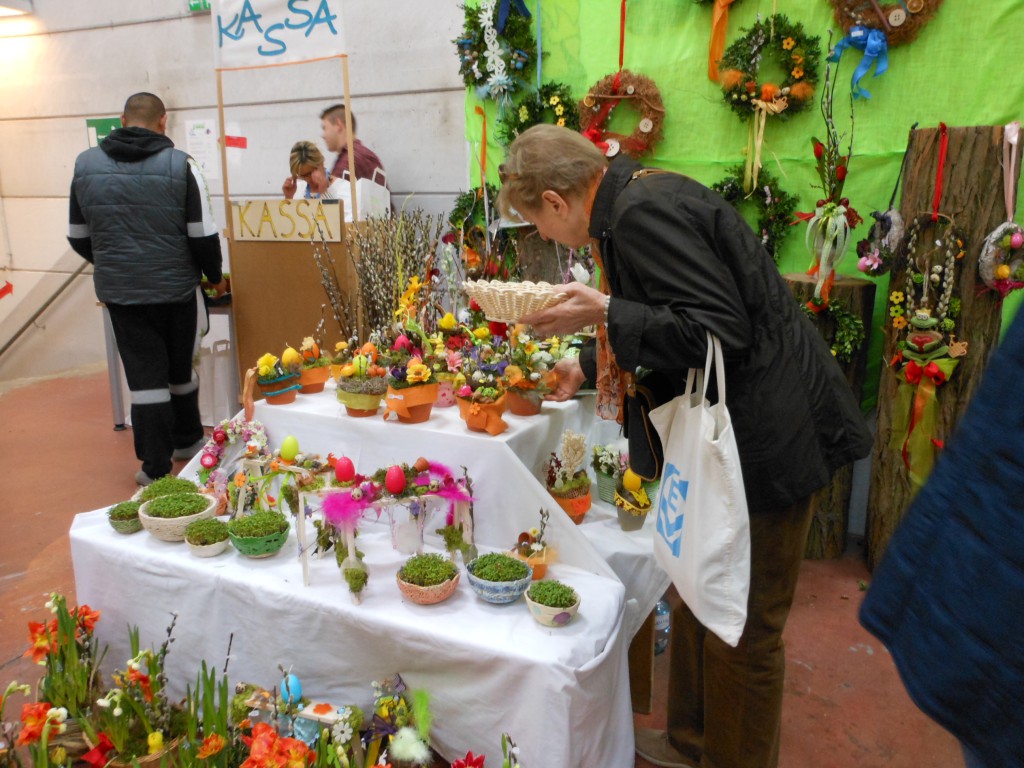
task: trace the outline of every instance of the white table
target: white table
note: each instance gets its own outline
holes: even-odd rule
[[[417,606],[403,601],[392,576],[404,558],[392,549],[385,524],[362,525],[360,541],[371,576],[362,606],[353,605],[333,559],[311,561],[311,586],[303,587],[293,533],[284,553],[265,561],[248,560],[234,553],[209,561],[192,558],[183,545],[166,544],[144,534],[124,538],[110,530],[101,511],[79,515],[71,530],[78,600],[104,609],[100,638],[111,645],[108,664],[121,665],[127,656],[127,624],[138,624],[145,642],[159,643],[172,610],[180,615],[169,665],[172,695],[181,695],[203,659],[219,665],[234,632],[230,679],[268,685],[278,680],[277,664],[292,665],[310,696],[368,707],[370,682],[400,672],[411,687],[422,687],[432,694],[435,746],[449,760],[466,752],[496,754],[503,730],[517,739],[525,764],[579,766],[632,764],[633,738],[627,664],[628,642],[669,582],[650,557],[652,520],[639,532],[622,533],[611,506],[598,501],[580,527],[561,514],[540,482],[548,457],[567,427],[593,435],[593,442],[611,442],[613,425],[595,424],[592,399],[546,404],[540,417],[505,417],[511,427],[497,438],[467,431],[455,408],[436,409],[429,422],[416,425],[346,417],[330,386],[322,395],[302,396],[291,406],[257,405],[255,418],[264,423],[274,448],[289,434],[296,436],[303,451],[350,456],[361,473],[423,456],[456,469],[465,465],[474,483],[476,539],[482,550],[510,548],[519,532],[537,524],[540,506],[552,510],[548,533],[560,551],[550,576],[567,581],[582,594],[581,614],[567,627],[552,631],[534,623],[521,603],[496,607],[480,601],[464,583],[453,598],[438,606]],[[198,471],[198,456],[182,473],[185,477]]]

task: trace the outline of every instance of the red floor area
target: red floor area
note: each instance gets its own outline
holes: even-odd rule
[[[75,594],[67,532],[75,514],[124,500],[135,490],[133,476],[139,465],[134,456],[131,430],[114,433],[105,373],[42,381],[0,395],[0,476],[4,481],[0,554],[0,687],[12,679],[35,682],[38,669],[20,656],[27,647],[27,621],[41,618],[50,591]],[[884,648],[858,625],[856,615],[862,594],[857,583],[871,579],[855,546],[845,559],[804,563],[787,632],[787,672],[780,768],[960,768],[963,764],[956,741],[917,710],[908,697]],[[666,655],[655,657],[655,704],[651,715],[636,715],[636,724],[645,727],[664,726]],[[648,768],[649,764],[638,758],[636,768]]]

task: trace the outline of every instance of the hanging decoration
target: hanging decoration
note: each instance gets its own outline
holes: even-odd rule
[[[610,158],[621,152],[636,159],[650,153],[661,138],[665,111],[659,89],[651,78],[622,69],[615,74],[607,76],[591,87],[587,95],[579,104],[582,133]],[[621,104],[628,104],[638,113],[639,121],[631,134],[625,135],[607,130],[607,124],[612,112]]]
[[[899,257],[906,271],[903,288],[890,292],[889,312],[894,330],[906,336],[897,343],[898,351],[891,363],[899,378],[892,430],[891,447],[900,451],[911,483],[919,487],[929,475],[935,460],[936,448],[943,444],[936,437],[938,414],[937,391],[953,374],[961,357],[967,354],[968,342],[957,341],[954,333],[961,306],[960,299],[954,295],[959,265],[965,254],[965,238],[950,217],[939,212],[943,175],[948,147],[948,131],[945,124],[940,124],[940,148],[932,213],[917,217],[910,223]]]
[[[829,319],[831,328],[826,338],[833,356],[842,363],[848,363],[852,361],[854,355],[859,351],[865,340],[866,334],[863,321],[859,317],[848,310],[843,303],[837,300],[832,300],[824,312]],[[802,308],[805,313],[814,320],[818,315],[805,304]]]
[[[613,157],[621,151],[635,159],[651,152],[655,144],[660,140],[665,111],[660,92],[651,78],[623,69],[627,12],[625,0],[621,0],[620,11],[620,37],[618,69],[615,73],[604,78],[590,88],[587,95],[578,105],[581,116],[581,133],[605,153],[609,157]],[[608,131],[607,125],[611,115],[618,105],[624,102],[631,105],[640,118],[636,127],[629,136]]]
[[[826,125],[826,141],[812,139],[813,152],[817,162],[817,169],[824,198],[817,201],[815,212],[797,214],[797,220],[808,222],[805,242],[813,257],[813,263],[807,274],[817,277],[812,299],[806,303],[809,310],[817,312],[828,307],[829,294],[835,278],[835,268],[844,257],[851,232],[862,220],[847,198],[841,196],[847,175],[853,144],[853,103],[851,98],[850,137],[845,156],[841,153],[840,144],[842,139],[835,126],[833,104],[835,84],[830,63],[826,65],[825,82],[821,97],[821,111]]]
[[[998,292],[1003,299],[1011,292],[1024,287],[1024,228],[1013,220],[1016,208],[1015,191],[1017,152],[1021,127],[1020,121],[1014,121],[1003,128],[1003,175],[1004,199],[1007,220],[986,237],[979,259],[979,274],[988,290]]]
[[[829,0],[833,7],[836,23],[848,34],[857,26],[883,31],[889,48],[911,42],[934,15],[942,4],[943,0],[901,0],[897,3],[888,3],[882,4],[876,0]]]
[[[508,230],[494,227],[495,222],[491,220],[491,214],[497,211],[495,203],[499,189],[487,183],[486,187],[476,187],[456,197],[448,219],[451,230],[443,237],[443,242],[456,245],[463,261],[465,276],[469,279],[493,279],[508,280],[517,278],[518,265],[516,245]]]
[[[738,209],[746,203],[755,206],[758,214],[755,232],[760,234],[762,244],[777,264],[782,243],[790,231],[791,221],[797,205],[797,198],[782,189],[777,179],[770,172],[762,171],[759,176],[758,187],[749,194],[745,193],[743,187],[744,166],[735,166],[724,179],[712,185],[712,189],[719,193],[724,199]]]
[[[467,87],[474,88],[480,100],[493,99],[503,110],[511,105],[513,93],[529,88],[527,81],[536,64],[537,50],[531,27],[530,14],[521,0],[481,0],[478,8],[464,7],[465,23],[463,34],[453,41],[456,45],[460,63],[460,72]]]
[[[749,29],[726,50],[721,60],[720,81],[726,103],[743,119],[750,121],[744,187],[748,194],[756,185],[761,166],[761,154],[768,118],[774,116],[785,118],[806,108],[814,97],[821,54],[819,37],[807,36],[801,24],[791,22],[783,15],[772,15]],[[769,55],[786,74],[781,84],[770,82],[758,82],[759,69],[764,55]]]
[[[906,149],[886,211],[873,211],[870,215],[875,220],[870,229],[866,238],[858,242],[856,249],[858,257],[858,269],[868,277],[879,276],[890,272],[898,247],[904,236],[905,226],[902,216],[894,206],[896,197],[906,162]],[[915,122],[910,128],[911,135],[919,123]]]
[[[872,29],[858,25],[851,28],[849,32],[836,46],[827,61],[838,63],[847,47],[862,51],[863,56],[851,78],[851,91],[854,98],[871,98],[871,93],[859,85],[864,76],[875,66],[874,77],[880,77],[888,68],[888,46],[885,33],[877,29]]]
[[[548,123],[566,127],[574,131],[580,131],[580,116],[576,101],[567,85],[559,83],[547,83],[539,88],[538,93],[526,95],[514,108],[507,110],[499,120],[497,128],[499,141],[505,145],[510,144],[520,133],[533,126],[542,123]]]
[[[730,6],[738,4],[741,0],[695,0],[702,5],[713,5],[712,29],[709,47],[708,68],[709,79],[713,82],[719,82],[719,63],[724,52]]]

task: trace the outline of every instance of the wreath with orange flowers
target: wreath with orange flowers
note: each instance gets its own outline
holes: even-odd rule
[[[720,63],[720,80],[726,103],[743,119],[749,118],[761,104],[771,105],[770,112],[785,117],[803,110],[813,102],[821,56],[820,38],[806,34],[802,24],[790,22],[786,16],[779,14],[758,22],[727,48]],[[758,82],[759,65],[765,55],[770,56],[787,75],[781,83]]]
[[[665,111],[659,89],[651,78],[625,70],[621,70],[604,78],[590,88],[586,96],[579,104],[581,133],[595,144],[610,158],[621,152],[635,159],[650,153],[661,137]],[[629,104],[638,114],[640,119],[632,133],[627,135],[610,132],[605,128],[612,113],[621,104]]]

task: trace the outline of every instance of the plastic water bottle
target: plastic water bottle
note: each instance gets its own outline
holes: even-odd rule
[[[654,633],[655,631],[655,654],[660,654],[664,652],[668,646],[669,642],[671,625],[671,610],[667,601],[663,598],[656,604],[654,612],[655,616]]]

